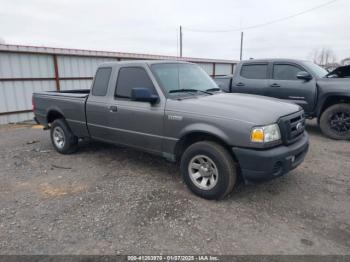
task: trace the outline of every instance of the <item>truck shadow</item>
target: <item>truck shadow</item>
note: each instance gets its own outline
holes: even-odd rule
[[[79,150],[76,154],[86,154],[90,155],[99,164],[105,167],[110,167],[111,169],[124,165],[123,167],[132,170],[142,170],[145,175],[148,173],[155,173],[153,174],[165,173],[174,179],[175,176],[181,181],[180,175],[180,171],[177,163],[170,162],[159,156],[144,152],[131,148],[124,146],[108,144],[103,142],[87,140],[79,143]]]
[[[245,184],[243,180],[242,180],[236,185],[234,189],[223,201],[232,202],[246,202],[255,201],[253,202],[265,201],[268,199],[278,198],[280,194],[287,190],[291,182],[292,184],[294,179],[293,174],[289,174],[284,176],[276,178],[270,181],[263,182],[255,184]]]
[[[128,166],[131,170],[144,170],[144,173],[154,173],[162,180],[168,176],[174,182],[178,183],[178,189],[183,190],[187,190],[182,182],[180,171],[179,164],[170,162],[162,158],[162,157],[139,151],[125,146],[113,145],[97,141],[88,140],[80,142],[80,146],[78,154],[91,154],[91,157],[103,166],[109,165],[113,166],[112,162],[116,163],[119,162],[123,163]],[[271,181],[253,185],[245,185],[243,180],[240,178],[236,187],[232,193],[222,201],[246,201],[242,199],[253,198],[257,195],[269,196],[271,197],[278,196],[280,191],[281,192],[288,189],[290,183],[294,183],[295,178],[294,175],[299,171],[296,168],[292,173],[282,177],[277,178]],[[318,125],[316,120],[308,120],[306,124],[306,130],[312,137],[316,136],[326,140]]]
[[[178,185],[177,190],[190,192],[183,183],[181,178],[179,164],[167,161],[164,158],[123,146],[118,146],[96,141],[87,140],[80,142],[79,150],[77,154],[84,154],[91,155],[91,158],[106,169],[108,167],[112,170],[120,165],[122,165],[131,170],[142,170],[142,175],[146,176],[151,174],[159,177],[160,181],[167,177]],[[237,184],[234,190],[229,196],[225,197],[222,201],[245,201],[248,199],[255,198],[256,195],[273,196],[278,196],[280,192],[284,191],[284,187],[289,188],[288,184],[293,182],[294,178],[292,173],[275,179],[274,180],[257,184],[246,185],[241,177],[238,179]],[[312,123],[307,126],[308,132],[321,136],[322,135],[317,125]],[[109,176],[115,176],[115,172],[110,172]],[[294,173],[299,171],[297,169],[291,172]],[[197,198],[194,194],[193,198]],[[188,196],[192,194],[185,194]]]
[[[106,169],[114,170],[121,165],[124,167],[139,173],[143,176],[157,176],[160,180],[166,183],[169,191],[176,190],[185,193],[186,197],[193,199],[200,199],[191,193],[190,192],[183,183],[181,178],[179,164],[167,161],[161,157],[126,147],[107,144],[102,142],[92,141],[85,141],[80,144],[80,148],[77,154],[87,154],[91,156],[97,164],[103,166],[104,170],[109,173],[108,177],[117,176],[119,175],[114,172],[110,172]],[[237,184],[233,192],[222,200],[221,201],[229,203],[238,201],[240,202],[250,200],[259,201],[259,199],[255,199],[258,195],[262,200],[269,196],[272,197],[278,197],[279,193],[284,191],[283,187],[288,187],[286,180],[294,179],[288,176],[277,178],[271,181],[252,185],[245,185],[241,178],[238,179]],[[171,180],[171,187],[169,186],[168,181],[163,180],[168,180],[167,179]]]

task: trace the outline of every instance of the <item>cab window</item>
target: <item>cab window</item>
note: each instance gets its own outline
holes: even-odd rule
[[[293,65],[283,64],[275,64],[273,68],[273,79],[278,80],[299,80],[297,79],[297,75],[300,71],[304,71],[304,70],[298,67]]]
[[[240,74],[243,77],[249,79],[267,79],[267,68],[268,68],[267,64],[247,64],[242,66]]]
[[[156,94],[156,91],[152,82],[144,68],[140,67],[124,67],[119,70],[119,71],[116,89],[115,96],[121,98],[131,98],[131,90],[134,88],[147,88],[152,92],[150,93]]]
[[[109,82],[112,69],[110,68],[99,68],[96,73],[93,86],[92,89],[92,95],[97,96],[105,96],[107,92]]]

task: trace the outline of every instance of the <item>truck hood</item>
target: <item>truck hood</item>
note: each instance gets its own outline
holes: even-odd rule
[[[331,78],[349,78],[350,76],[350,65],[346,65],[348,66],[343,66],[339,67],[332,71],[327,74],[326,77]]]
[[[234,93],[219,93],[219,94],[204,96],[199,96],[178,100],[169,99],[166,108],[167,111],[189,114],[195,114],[208,117],[225,118],[238,121],[250,123],[254,125],[265,125],[275,123],[280,117],[294,113],[301,110],[299,106],[294,104],[283,102],[277,99],[254,95]]]
[[[329,92],[343,92],[349,94],[350,94],[350,78],[321,78],[317,80],[318,87],[319,86],[322,90],[326,90]]]

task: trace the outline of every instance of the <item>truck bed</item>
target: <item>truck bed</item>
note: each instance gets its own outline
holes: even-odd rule
[[[36,116],[36,120],[42,125],[47,126],[51,113],[49,112],[60,112],[65,118],[73,132],[77,135],[83,137],[88,136],[88,132],[86,124],[85,109],[86,101],[89,95],[90,91],[89,89],[81,89],[77,90],[51,91],[33,93],[34,112]]]

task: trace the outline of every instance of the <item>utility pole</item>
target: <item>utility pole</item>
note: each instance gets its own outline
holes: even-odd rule
[[[180,26],[180,56],[182,59],[182,26]]]
[[[240,62],[242,60],[243,50],[243,32],[241,32],[241,37],[240,52]]]

